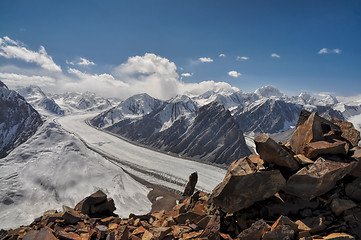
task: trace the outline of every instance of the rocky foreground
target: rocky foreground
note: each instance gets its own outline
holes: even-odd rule
[[[343,121],[329,120],[319,117],[317,113],[302,111],[294,133],[290,142],[285,144],[277,143],[265,134],[256,137],[255,141],[258,155],[252,155],[233,162],[224,179],[210,194],[203,192],[194,192],[197,176],[192,174],[184,192],[183,200],[168,211],[153,212],[145,215],[131,215],[127,218],[120,218],[113,214],[115,208],[113,200],[100,191],[89,196],[72,208],[63,205],[63,212],[48,211],[28,226],[23,226],[13,230],[0,230],[0,239],[22,239],[26,240],[41,239],[104,239],[108,240],[143,239],[247,239],[255,240],[284,239],[361,239],[361,148],[356,146],[360,140],[360,133],[353,128],[352,124]]]

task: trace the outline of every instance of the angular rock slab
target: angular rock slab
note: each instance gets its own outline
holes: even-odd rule
[[[289,178],[286,185],[283,189],[286,193],[305,199],[309,200],[315,197],[322,195],[326,193],[335,187],[337,181],[343,178],[347,174],[356,166],[356,162],[347,163],[347,162],[334,161],[325,159],[320,157],[314,163],[303,168]]]
[[[271,138],[266,134],[262,134],[254,138],[254,141],[256,145],[256,149],[258,153],[263,160],[267,162],[276,164],[278,166],[285,167],[292,171],[298,170],[299,169],[299,165],[298,163],[291,153],[287,150],[287,148],[277,143]]]
[[[346,142],[345,142],[337,140],[333,141],[320,141],[308,143],[305,146],[303,152],[304,156],[305,156],[311,159],[315,159],[317,157],[321,155],[329,154],[338,155],[336,154],[346,155],[348,151],[348,147]]]
[[[361,178],[361,149],[359,148],[357,148],[352,156],[352,157],[358,161],[357,165],[356,166],[350,173],[350,175],[354,176],[355,177]]]
[[[291,138],[290,143],[292,150],[297,154],[303,154],[303,150],[306,144],[312,142],[324,140],[323,133],[321,125],[320,117],[318,116],[317,112],[314,112],[310,114],[310,116],[301,124],[296,124],[298,125],[294,133]],[[302,111],[301,113],[300,117],[301,119]],[[300,118],[299,121],[300,123]]]
[[[87,197],[80,202],[76,205],[75,210],[87,215],[104,214],[111,215],[116,208],[115,207],[113,199],[109,198],[107,200],[107,195],[99,189],[98,191]]]
[[[257,201],[261,201],[273,196],[278,191],[285,186],[286,182],[279,170],[263,171],[257,171],[255,165],[246,157],[232,163],[224,179],[213,191],[211,197],[215,205],[220,207],[224,212],[232,213],[246,208],[252,205]]]
[[[340,136],[349,141],[352,146],[357,146],[360,140],[360,132],[354,128],[354,125],[350,122],[345,121],[337,119],[332,119],[331,122],[332,122],[340,127],[342,131],[342,135]]]

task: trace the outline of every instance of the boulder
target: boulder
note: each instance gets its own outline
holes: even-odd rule
[[[257,171],[256,166],[246,157],[232,163],[224,179],[213,191],[211,195],[211,198],[216,206],[220,207],[224,212],[232,213],[246,208],[258,201],[264,200],[271,197],[282,188],[285,186],[285,180],[279,170],[263,171]]]
[[[261,219],[252,224],[251,226],[240,233],[237,237],[237,239],[242,240],[250,240],[248,239],[257,240],[261,240],[264,233],[270,230],[270,226],[262,219]]]
[[[114,203],[113,199],[109,198],[107,200],[107,195],[99,189],[98,191],[87,197],[80,202],[76,205],[75,210],[88,215],[112,215],[115,209],[116,209]]]
[[[292,171],[298,170],[299,166],[298,162],[293,158],[293,154],[289,152],[287,148],[277,143],[271,138],[266,134],[262,134],[254,138],[254,141],[256,145],[256,149],[261,158],[262,159],[266,162],[271,163],[273,163],[278,166],[285,167]]]
[[[296,129],[294,133],[291,138],[290,143],[292,150],[297,154],[302,154],[304,148],[307,143],[324,140],[323,132],[322,130],[320,118],[317,113],[318,112],[314,112],[307,117],[307,118],[308,119],[303,122],[304,117],[304,111],[301,111],[300,117],[297,124]]]
[[[314,159],[321,155],[331,154],[335,155],[339,154],[344,155],[346,155],[348,151],[348,144],[343,141],[336,140],[332,141],[320,141],[307,143],[304,148],[303,153],[307,158]]]
[[[193,172],[189,177],[189,180],[186,186],[184,191],[183,196],[191,196],[194,192],[196,184],[197,184],[198,176],[197,172]]]
[[[358,148],[354,149],[354,154],[353,152],[352,158],[356,159],[358,162],[356,166],[350,173],[350,175],[354,176],[355,177],[361,178],[361,148]]]
[[[360,132],[354,128],[354,125],[350,122],[345,121],[337,119],[331,119],[331,122],[337,125],[341,128],[342,132],[342,133],[341,137],[345,139],[353,146],[357,146],[360,140]]]
[[[336,198],[334,199],[333,199],[330,206],[333,213],[337,216],[341,215],[344,211],[357,207],[357,204],[355,203],[351,200],[348,200]]]
[[[341,179],[352,170],[355,166],[356,162],[350,162],[350,163],[339,161],[330,160],[319,157],[314,163],[303,168],[289,178],[286,185],[283,189],[286,193],[308,200],[326,193],[335,187],[337,181]]]
[[[345,190],[346,195],[350,198],[356,201],[361,202],[361,178],[357,178],[352,182],[346,185]]]

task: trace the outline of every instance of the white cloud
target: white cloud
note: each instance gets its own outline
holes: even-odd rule
[[[319,50],[318,54],[327,54],[329,52],[327,48],[321,48],[323,49]]]
[[[91,61],[84,58],[80,58],[80,60],[77,64],[77,65],[86,66],[90,66],[95,65],[95,63]]]
[[[276,54],[277,53],[273,53],[272,52],[271,57],[276,58],[280,58],[280,55]]]
[[[249,59],[249,57],[244,56],[240,57],[242,56],[237,56],[236,59],[237,61],[241,61],[241,60],[245,61]]]
[[[222,53],[223,54],[219,54],[219,57],[226,57],[226,55]]]
[[[330,54],[332,53],[337,54],[341,54],[342,50],[341,50],[337,48],[331,50],[326,48],[321,48],[323,49],[319,50],[318,54]]]
[[[44,76],[32,75],[31,76],[13,73],[4,73],[0,72],[0,80],[4,82],[9,88],[12,88],[26,84],[27,85],[36,85],[40,87],[44,87],[55,86],[57,81],[53,78],[48,76]]]
[[[189,77],[193,76],[193,73],[182,73],[181,76],[184,77]]]
[[[203,63],[206,63],[213,62],[213,59],[208,57],[202,57],[198,59]]]
[[[18,59],[23,60],[27,62],[34,63],[47,70],[57,72],[61,72],[61,67],[56,64],[53,60],[51,56],[48,55],[44,47],[40,45],[39,51],[37,52],[27,49],[21,42],[15,41],[6,36],[2,39],[0,36],[0,56],[10,59]]]
[[[242,74],[236,71],[232,71],[228,72],[228,75],[232,77],[237,78],[241,76]]]

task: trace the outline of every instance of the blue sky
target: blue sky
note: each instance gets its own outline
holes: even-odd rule
[[[175,93],[182,93],[178,88],[191,89],[209,87],[210,84],[195,84],[207,81],[224,82],[246,91],[253,91],[257,88],[266,85],[274,85],[287,94],[297,94],[302,91],[315,92],[330,92],[336,95],[353,95],[361,93],[361,1],[356,0],[290,1],[256,1],[228,0],[224,1],[176,0],[88,1],[10,0],[1,0],[0,5],[0,36],[2,40],[0,54],[0,78],[6,82],[19,84],[38,83],[43,79],[49,83],[43,86],[55,89],[79,89],[84,85],[93,85],[90,89],[84,86],[85,90],[96,90],[105,84],[122,88],[118,94],[126,96],[124,88],[137,85],[130,93],[146,91],[150,87],[155,88],[174,89],[170,94],[155,90],[154,95],[167,97]],[[35,58],[14,53],[8,46],[28,49],[23,54],[39,54]],[[61,70],[47,68],[43,58],[53,61]],[[173,83],[179,80],[182,84],[173,88],[167,79],[172,79]],[[97,85],[97,78],[106,79]],[[44,48],[43,52],[39,51],[40,46]],[[146,56],[146,52],[155,54]],[[115,91],[110,95],[118,95]],[[107,94],[105,89],[101,94]]]

